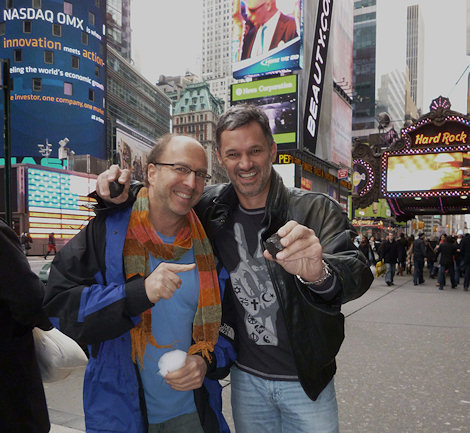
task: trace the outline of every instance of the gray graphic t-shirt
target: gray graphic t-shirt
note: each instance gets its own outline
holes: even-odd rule
[[[240,369],[267,379],[280,380],[298,380],[284,321],[266,264],[260,239],[260,234],[263,230],[262,222],[264,215],[264,209],[247,210],[240,207],[233,213],[233,219],[224,230],[217,235],[216,244],[220,258],[230,275],[233,290],[231,294],[237,315],[235,330],[239,339],[239,344],[237,365]]]

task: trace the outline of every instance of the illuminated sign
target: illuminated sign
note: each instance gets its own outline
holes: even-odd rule
[[[432,136],[427,136],[423,134],[416,134],[414,144],[416,145],[443,144],[447,145],[454,144],[460,144],[458,143],[467,144],[467,134],[463,131],[457,134],[453,134],[449,132],[440,132]]]
[[[249,76],[258,76],[278,72],[298,69],[302,67],[303,10],[303,0],[285,0],[277,3],[273,2],[269,7],[275,9],[262,15],[258,13],[249,8],[250,2],[246,0],[234,0],[232,43],[232,66],[234,78],[239,79]],[[268,22],[262,18],[270,14]],[[258,7],[266,8],[266,3]]]
[[[29,211],[29,232],[33,238],[47,238],[49,233],[54,232],[57,238],[73,238],[88,222],[95,215],[91,207],[96,201],[87,196],[95,190],[96,179],[72,174],[33,168],[28,168],[27,195],[27,203]]]
[[[263,110],[268,117],[271,129],[279,150],[297,149],[297,75],[286,75],[288,76],[258,80],[245,83],[233,84],[231,88],[231,95],[232,105],[243,103],[251,103],[263,109]]]
[[[279,153],[275,162],[275,164],[295,164],[301,166],[303,170],[304,170],[316,176],[321,177],[332,183],[338,183],[338,178],[327,171],[301,160],[301,159],[289,154]],[[351,189],[352,186],[351,183],[344,180],[340,180],[340,185],[347,189]]]
[[[105,109],[104,104],[106,75],[104,62],[106,46],[104,33],[106,6],[105,0],[83,0],[75,2],[58,2],[54,0],[42,0],[40,8],[31,8],[31,0],[15,0],[11,9],[2,8],[0,21],[4,24],[5,33],[0,37],[0,58],[10,58],[10,73],[13,84],[10,96],[11,110],[11,155],[17,157],[31,157],[39,154],[37,144],[46,144],[46,139],[53,145],[51,157],[57,156],[58,142],[66,137],[70,140],[69,148],[78,155],[87,154],[100,158],[106,158],[105,125]],[[0,156],[3,156],[3,137],[0,141]]]
[[[442,152],[440,153],[433,153],[413,155],[403,155],[389,156],[387,165],[386,188],[387,192],[426,191],[463,189],[470,188],[470,152],[452,152],[446,153]]]

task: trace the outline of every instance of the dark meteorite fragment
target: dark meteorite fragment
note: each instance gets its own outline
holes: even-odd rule
[[[282,250],[284,248],[280,242],[280,237],[275,233],[266,240],[266,247],[268,251],[272,256],[275,260],[276,254]]]
[[[124,188],[124,184],[122,184],[118,183],[115,179],[115,181],[109,183],[110,197],[113,198],[118,196],[123,192]]]

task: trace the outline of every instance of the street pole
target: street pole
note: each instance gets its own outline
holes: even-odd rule
[[[4,157],[5,161],[4,166],[4,202],[5,220],[8,226],[12,227],[12,215],[10,199],[11,193],[11,146],[10,123],[10,89],[11,85],[10,80],[10,59],[2,59],[2,77],[3,99],[4,121]]]

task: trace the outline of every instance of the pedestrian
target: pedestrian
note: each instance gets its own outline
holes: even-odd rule
[[[396,265],[398,256],[398,246],[397,242],[394,238],[394,234],[391,230],[385,239],[382,243],[379,250],[380,258],[384,260],[386,270],[385,275],[385,281],[388,286],[394,285],[393,279],[394,281],[395,269]]]
[[[454,268],[454,262],[455,256],[457,252],[457,248],[453,241],[452,236],[446,236],[445,241],[439,244],[436,250],[436,254],[440,255],[440,262],[439,273],[438,278],[439,290],[443,290],[446,282],[446,272],[448,273],[451,280],[451,287],[455,290],[456,286]]]
[[[464,283],[463,287],[464,291],[468,291],[470,280],[470,234],[466,233],[462,239],[460,246],[462,260],[464,271]]]
[[[406,274],[410,275],[412,274],[413,266],[413,244],[415,239],[413,234],[411,234],[407,239],[407,249],[406,270]]]
[[[405,271],[406,267],[407,245],[407,241],[406,241],[404,233],[403,232],[399,234],[401,235],[397,241],[398,252],[397,253],[397,265],[398,263],[397,275],[402,276]]]
[[[206,154],[202,145],[191,137],[167,134],[159,140],[148,156],[146,186],[140,189],[136,201],[114,212],[100,212],[83,230],[63,247],[52,264],[46,293],[45,308],[60,330],[80,342],[90,345],[90,357],[84,380],[84,408],[86,429],[97,433],[124,431],[131,433],[157,432],[180,433],[218,433],[229,431],[221,412],[220,384],[207,382],[206,373],[215,368],[217,361],[213,348],[217,341],[221,315],[221,299],[212,249],[200,222],[192,208],[199,200],[208,179]],[[188,353],[183,366],[167,373],[160,364],[161,357],[175,349]]]
[[[362,235],[361,238],[359,246],[359,250],[363,253],[368,265],[369,266],[376,263],[374,263],[372,250],[370,246],[369,241],[365,235]]]
[[[0,219],[0,325],[1,329],[0,346],[0,431],[5,432],[12,432],[45,433],[50,431],[50,425],[44,390],[35,353],[32,331],[36,325],[47,331],[51,326],[42,309],[44,290],[43,284],[32,270],[23,252],[16,233],[4,222]]]
[[[23,232],[20,238],[20,243],[22,247],[23,251],[25,255],[28,255],[28,252],[31,248],[31,243],[33,243],[33,240],[29,234],[30,233],[24,232]]]
[[[418,237],[413,243],[413,261],[414,265],[413,280],[414,285],[423,284],[424,282],[424,278],[423,273],[425,257],[426,257],[426,252],[425,237],[424,233],[419,233]]]
[[[460,282],[460,278],[463,266],[462,263],[462,259],[460,247],[461,242],[463,238],[463,232],[460,228],[457,233],[457,237],[455,240],[456,245],[457,249],[454,263],[455,273],[455,280],[457,286]]]
[[[48,255],[53,251],[54,253],[54,257],[57,253],[56,244],[55,240],[55,236],[54,232],[51,232],[48,237],[48,250],[45,256],[44,255],[44,259],[47,259]]]
[[[434,251],[436,247],[437,243],[435,236],[432,236],[429,240],[425,239],[426,249],[426,253],[427,265],[431,280],[432,279],[436,278],[438,268],[435,264],[436,260],[436,255]]]
[[[233,341],[237,351],[237,358],[231,370],[232,412],[237,433],[320,432],[338,432],[338,417],[334,379],[336,369],[335,358],[344,337],[344,324],[339,305],[362,295],[374,280],[365,260],[352,243],[355,233],[346,215],[338,203],[325,194],[285,187],[281,178],[272,166],[277,154],[277,146],[273,139],[267,116],[256,106],[238,105],[231,108],[220,117],[216,130],[217,156],[220,164],[227,170],[231,183],[206,187],[196,210],[212,242],[220,267],[219,277],[225,285],[221,334]],[[274,233],[280,237],[280,245],[268,252],[267,241]],[[120,172],[114,166],[112,171],[97,181],[117,178]],[[126,193],[114,199],[114,204],[126,201]],[[101,192],[103,198],[110,199],[104,187]],[[282,405],[277,399],[282,395]]]

